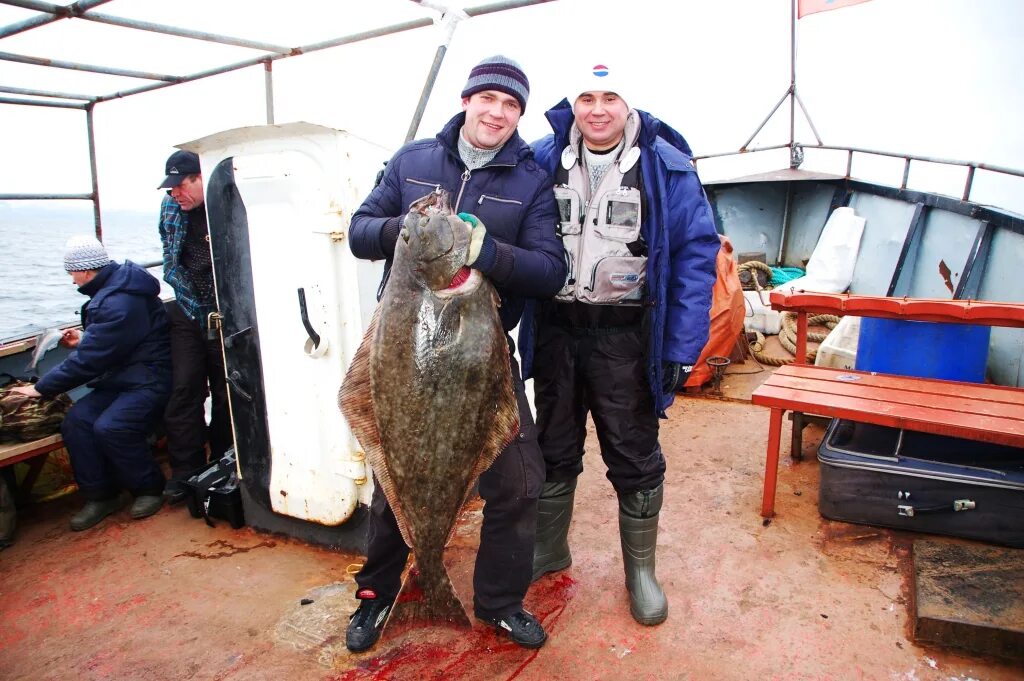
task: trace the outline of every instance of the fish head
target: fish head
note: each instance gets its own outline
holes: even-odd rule
[[[413,278],[422,286],[434,292],[453,292],[461,289],[461,285],[470,280],[475,281],[480,277],[474,277],[466,264],[469,252],[472,228],[452,213],[447,192],[438,187],[434,192],[412,204],[403,224],[401,236],[407,247],[407,258]]]

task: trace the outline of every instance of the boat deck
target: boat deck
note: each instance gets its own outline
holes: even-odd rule
[[[575,563],[566,571],[543,578],[532,587],[525,605],[542,619],[550,638],[540,651],[523,650],[477,622],[471,632],[441,627],[388,629],[374,650],[354,656],[343,647],[347,617],[354,606],[352,568],[361,558],[221,523],[211,529],[178,505],[140,522],[118,513],[93,530],[70,534],[66,520],[80,502],[74,496],[24,509],[15,545],[0,554],[0,677],[7,679],[292,679],[781,679],[1007,680],[1023,678],[1019,665],[916,645],[911,641],[911,544],[919,535],[823,520],[816,508],[818,466],[813,455],[822,431],[810,425],[805,438],[805,461],[795,465],[785,456],[779,480],[780,514],[767,524],[758,516],[768,412],[743,401],[688,397],[676,401],[661,434],[670,469],[659,537],[658,572],[670,602],[669,620],[656,628],[640,627],[629,616],[617,535],[617,504],[594,445],[589,450],[570,535]],[[479,502],[466,510],[447,557],[455,586],[468,604],[480,513]],[[726,390],[748,391],[756,376],[726,378]]]

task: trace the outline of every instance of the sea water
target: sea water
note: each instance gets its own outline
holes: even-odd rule
[[[0,202],[0,342],[33,335],[49,327],[78,323],[80,308],[88,299],[78,292],[70,276],[63,268],[63,255],[65,242],[73,235],[95,235],[91,204],[75,207],[56,207]],[[103,240],[112,259],[118,262],[128,259],[141,264],[162,261],[162,250],[158,229],[158,200],[151,214],[140,211],[104,211]],[[162,268],[158,266],[149,270],[158,279],[162,279]],[[164,283],[162,295],[167,298],[173,294]]]

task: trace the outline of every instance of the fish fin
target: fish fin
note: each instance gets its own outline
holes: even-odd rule
[[[512,379],[511,372],[502,372],[501,383],[497,386],[494,422],[490,430],[490,434],[482,449],[481,456],[474,469],[472,479],[474,480],[491,466],[499,454],[515,440],[520,428],[519,411]],[[503,340],[501,344],[504,349],[504,363],[509,364],[507,344]]]
[[[372,397],[370,365],[380,312],[378,306],[365,333],[361,343],[351,363],[338,394],[338,404],[354,435],[363,448],[372,470],[395,515],[404,541],[411,547],[411,534],[384,457]]]

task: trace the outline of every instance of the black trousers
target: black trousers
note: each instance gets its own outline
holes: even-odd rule
[[[666,464],[658,439],[659,426],[646,373],[644,332],[637,328],[589,335],[552,324],[540,324],[538,328],[533,370],[535,403],[537,410],[538,440],[545,460],[546,481],[569,482],[582,473],[588,411],[594,420],[602,457],[607,467],[607,477],[619,494],[652,489],[663,483]]]
[[[501,452],[491,467],[480,476],[479,491],[484,501],[483,518],[474,574],[474,613],[481,617],[501,617],[520,610],[531,579],[537,503],[543,481],[543,459],[536,440],[536,430],[516,361],[512,360],[512,370],[520,417],[520,431],[516,440]],[[355,579],[359,589],[373,589],[379,598],[394,599],[400,587],[400,580],[409,552],[403,540],[394,515],[380,487],[376,483],[370,507],[367,560]]]
[[[173,474],[179,475],[201,467],[207,462],[205,444],[209,440],[211,459],[218,459],[232,445],[233,440],[228,407],[223,354],[219,337],[210,341],[198,321],[190,319],[176,303],[168,306],[170,329],[172,367],[172,392],[163,418],[168,440],[168,453]],[[207,428],[204,405],[208,393],[212,402],[211,422]]]
[[[167,399],[166,389],[141,388],[127,391],[94,390],[75,402],[63,421],[61,429],[77,484],[84,497],[90,500],[104,500],[114,497],[124,488],[136,496],[147,495],[159,496],[164,489],[165,479],[152,454],[146,438],[159,418]]]

